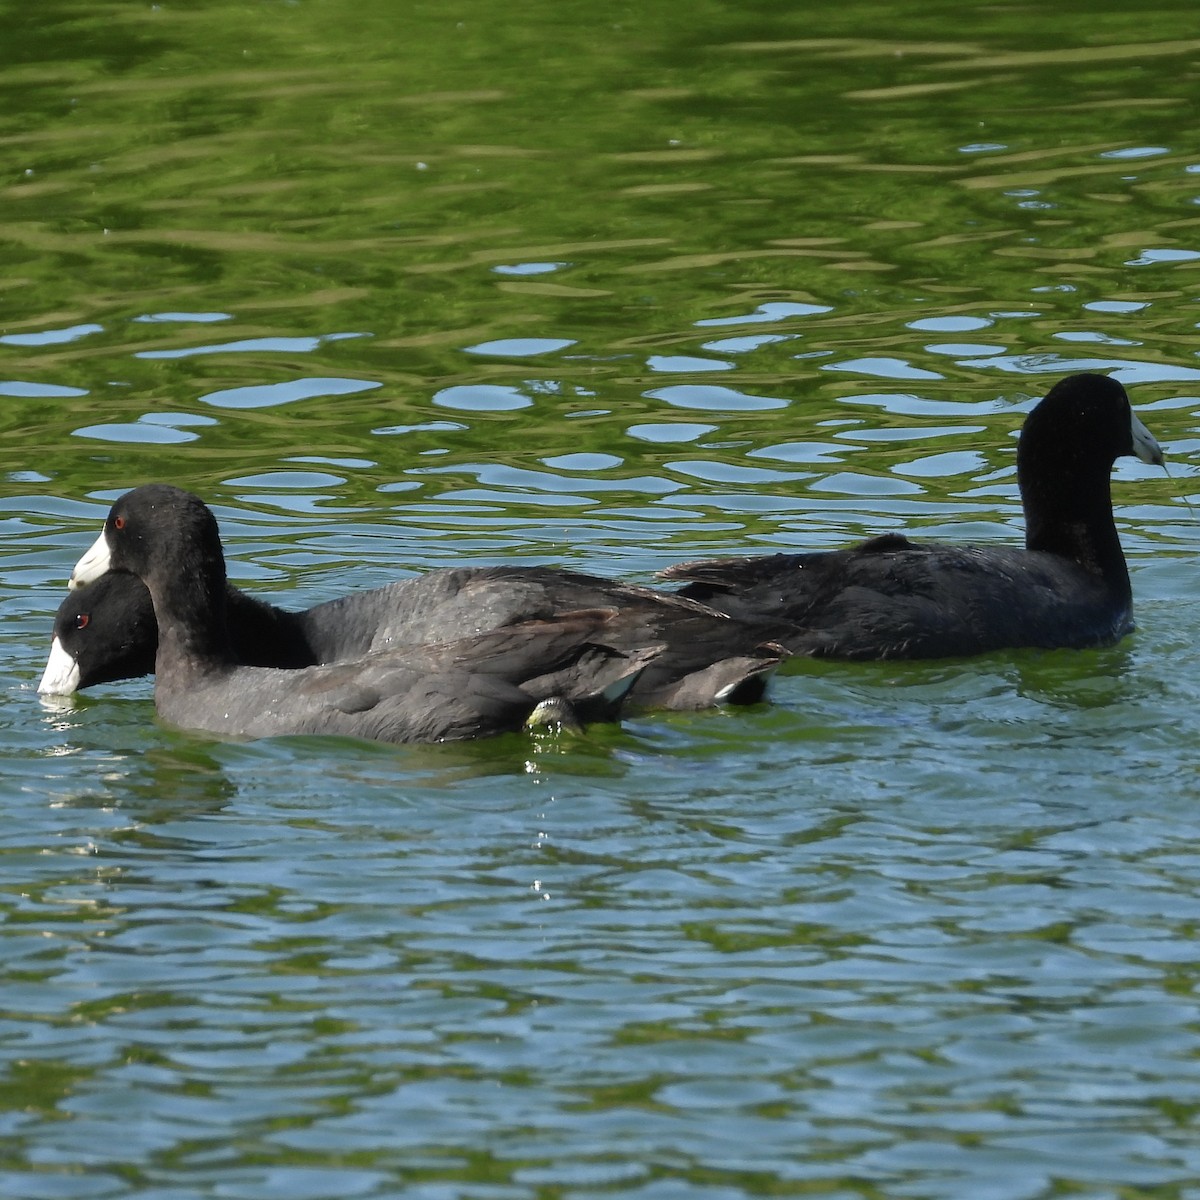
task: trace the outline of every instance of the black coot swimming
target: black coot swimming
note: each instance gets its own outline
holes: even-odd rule
[[[1116,379],[1086,372],[1060,380],[1027,416],[1018,444],[1017,470],[1026,523],[1025,548],[913,542],[891,533],[846,550],[689,562],[662,571],[663,578],[685,582],[681,594],[741,618],[774,619],[795,625],[796,636],[780,631],[779,639],[792,654],[849,659],[933,658],[970,655],[1006,648],[1085,648],[1114,642],[1133,629],[1131,585],[1112,512],[1109,481],[1115,458],[1130,455],[1161,466],[1163,459],[1158,444],[1132,410],[1125,390]]]
[[[569,701],[583,716],[610,716],[636,678],[659,651],[651,645],[628,655],[606,644],[605,632],[614,615],[605,609],[564,614],[552,621],[531,621],[476,636],[425,646],[383,650],[347,662],[289,670],[240,665],[233,654],[226,626],[227,595],[223,553],[215,518],[199,498],[168,485],[148,485],[126,494],[113,505],[100,538],[77,564],[72,581],[84,584],[111,569],[131,572],[143,581],[152,601],[157,628],[155,703],[161,718],[177,727],[229,737],[259,737],[286,734],[338,734],[394,742],[454,740],[520,728],[543,702]]]
[[[300,612],[285,611],[226,584],[226,622],[235,657],[244,664],[296,668],[359,657],[371,651],[432,644],[534,620],[552,621],[563,613],[598,608],[612,610],[605,633],[608,644],[631,653],[653,644],[662,650],[635,683],[629,700],[642,708],[699,709],[719,702],[748,703],[760,700],[783,651],[773,642],[781,623],[737,620],[690,600],[638,586],[547,567],[446,568],[343,597]],[[44,694],[65,694],[97,684],[152,673],[158,633],[147,587],[134,575],[115,570],[67,594],[56,615],[51,653],[38,690]]]

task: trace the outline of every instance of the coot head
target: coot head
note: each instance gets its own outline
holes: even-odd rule
[[[212,578],[219,575],[224,583],[224,560],[216,518],[199,498],[172,485],[148,484],[129,491],[112,505],[100,537],[76,565],[68,584],[73,590],[109,571],[126,571],[139,577],[149,586],[152,578],[163,578],[171,575]]]
[[[156,671],[161,671],[164,649],[173,658],[198,666],[206,662],[236,662],[226,628],[226,570],[217,521],[199,497],[168,484],[149,484],[134,489],[116,500],[95,543],[77,563],[68,585],[74,590],[110,571],[125,571],[140,578],[149,590],[159,630]]]
[[[56,612],[50,656],[37,690],[44,695],[65,695],[91,686],[148,674],[153,671],[158,632],[149,593],[139,579],[127,573],[111,572],[69,593]]]
[[[1123,578],[1126,591],[1129,583],[1111,511],[1111,472],[1117,457],[1134,456],[1149,464],[1164,465],[1160,445],[1132,409],[1124,387],[1116,379],[1093,373],[1079,373],[1060,380],[1027,416],[1018,442],[1018,478],[1026,519],[1027,548],[1060,554],[1115,580]]]
[[[1044,456],[1060,464],[1093,463],[1096,473],[1108,475],[1116,458],[1133,455],[1150,464],[1163,465],[1163,454],[1154,437],[1132,410],[1125,388],[1114,378],[1094,373],[1078,373],[1058,381],[1028,415],[1022,430],[1018,452],[1023,474]]]

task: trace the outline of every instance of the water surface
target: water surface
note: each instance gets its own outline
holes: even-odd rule
[[[1200,707],[1193,496],[1200,376],[1196,354],[1199,169],[1191,118],[1196,49],[1171,6],[1068,8],[881,4],[639,6],[210,2],[185,6],[45,1],[2,17],[0,372],[0,603],[3,607],[0,1192],[9,1197],[243,1200],[412,1196],[532,1200],[569,1197],[1193,1197],[1200,1177],[1196,713]],[[156,725],[147,680],[49,706],[33,693],[65,578],[117,494],[162,479],[199,491],[218,511],[235,580],[296,607],[446,563],[553,562],[637,578],[691,555],[825,547],[893,528],[979,543],[1020,541],[1013,440],[1025,410],[1063,373],[1115,372],[1170,455],[1173,476],[1123,460],[1113,490],[1138,602],[1139,633],[1112,649],[930,664],[792,665],[757,709],[636,718],[572,742],[508,737],[468,746],[400,749],[321,739],[219,745]]]

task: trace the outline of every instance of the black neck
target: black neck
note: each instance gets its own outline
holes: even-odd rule
[[[319,660],[311,644],[303,613],[289,612],[227,585],[227,623],[230,639],[238,660],[244,664],[285,668],[299,668],[316,664]]]
[[[156,672],[183,664],[202,671],[224,667],[237,662],[228,634],[225,569],[219,557],[195,570],[153,576],[145,580],[152,599],[159,630]]]
[[[1072,448],[1027,446],[1023,442],[1018,453],[1018,475],[1026,522],[1026,545],[1029,550],[1046,552],[1068,558],[1127,594],[1130,588],[1127,568],[1112,513],[1110,484],[1112,464],[1072,453]]]

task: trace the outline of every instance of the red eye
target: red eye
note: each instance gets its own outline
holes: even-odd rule
[[[126,518],[123,516],[118,516],[114,518],[114,526],[118,531],[124,529],[126,524]]]
[[[86,628],[90,622],[90,614],[84,613],[79,613],[75,619],[75,628],[78,630],[82,630]]]

